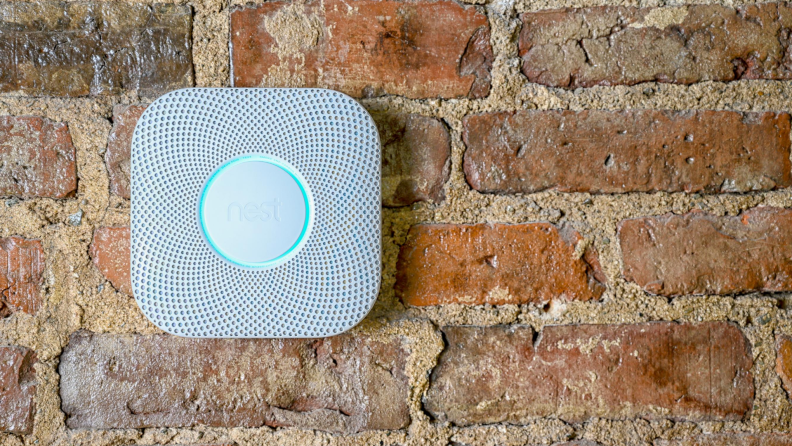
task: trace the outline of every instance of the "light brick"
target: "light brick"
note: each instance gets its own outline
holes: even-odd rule
[[[19,237],[0,238],[0,318],[4,317],[16,312],[21,312],[33,315],[37,313],[42,304],[41,297],[41,286],[43,281],[44,263],[44,253],[40,240],[29,240]]]
[[[792,210],[767,207],[750,209],[739,216],[719,217],[699,211],[694,211],[684,215],[666,215],[625,220],[618,225],[618,232],[623,258],[623,273],[625,278],[636,283],[651,293],[669,296],[692,294],[731,294],[758,291],[792,291]]]
[[[132,295],[130,263],[130,255],[131,247],[129,227],[102,227],[95,230],[90,248],[90,255],[94,264],[105,278],[119,291],[128,295]]]
[[[400,429],[409,423],[408,395],[409,386],[405,368],[408,353],[400,338],[376,339],[347,334],[324,339],[233,340],[180,338],[168,335],[118,335],[81,332],[73,335],[61,358],[59,370],[62,405],[68,427],[97,429],[194,426],[199,425],[231,427],[291,426],[300,428],[349,433],[373,429]]]
[[[231,12],[231,31],[233,82],[236,87],[276,86],[281,87],[326,87],[357,97],[392,94],[415,98],[438,97],[447,98],[487,96],[490,86],[490,71],[493,57],[490,42],[490,30],[486,16],[473,6],[465,6],[450,0],[421,0],[408,2],[393,0],[329,0],[322,2],[313,0],[305,3],[275,1],[253,6],[238,7]]]
[[[416,225],[410,229],[407,242],[402,246],[397,263],[396,292],[405,304],[419,306],[458,303],[471,305],[490,304],[511,304],[547,302],[553,299],[582,300],[598,299],[604,291],[605,278],[601,271],[596,253],[591,247],[578,252],[579,244],[584,241],[581,235],[572,228],[564,227],[560,228],[547,223],[512,225],[498,224],[454,225],[450,224]]]
[[[36,405],[34,400],[36,392],[36,378],[33,366],[37,360],[34,352],[26,348],[13,346],[0,346],[0,432],[8,432],[16,434],[28,434],[32,433]]]
[[[707,81],[731,81],[741,79],[792,79],[789,30],[792,26],[792,7],[785,3],[765,3],[735,8],[717,5],[693,5],[665,9],[612,6],[532,12],[521,14],[522,27],[519,38],[519,53],[523,61],[523,71],[530,81],[550,86],[573,88],[601,85],[629,85],[651,81],[685,84]]]
[[[77,175],[75,159],[75,151],[67,124],[53,121],[39,117],[0,116],[0,195],[27,198],[45,197],[50,198],[63,198],[73,194],[77,187]]]
[[[661,322],[630,325],[580,325],[546,326],[538,336],[529,326],[462,327],[444,327],[447,347],[432,375],[424,406],[436,419],[462,425],[501,423],[521,424],[538,417],[558,417],[567,422],[581,422],[591,418],[622,419],[739,420],[751,409],[754,395],[751,353],[746,339],[736,326],[723,322],[688,324]]]
[[[55,2],[51,1],[29,2],[0,2],[0,51],[0,92],[21,92],[32,95],[73,96],[116,94],[126,89],[135,90],[145,96],[158,95],[173,89],[191,86],[193,82],[193,72],[191,50],[191,7],[184,5],[156,4],[152,5],[127,2]]]
[[[792,186],[792,165],[790,161],[790,116],[785,113],[741,113],[726,111],[703,111],[685,112],[646,110],[612,111],[525,111],[472,115],[463,120],[463,138],[467,148],[464,159],[464,169],[468,183],[477,191],[495,193],[530,193],[551,189],[567,192],[612,193],[661,191],[718,193],[768,190]]]

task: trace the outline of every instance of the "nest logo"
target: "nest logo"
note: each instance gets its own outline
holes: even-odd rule
[[[265,222],[273,219],[278,223],[280,220],[280,201],[276,198],[273,200],[260,203],[249,202],[243,205],[237,202],[233,202],[228,206],[227,221],[247,221],[254,222],[261,221]]]
[[[313,218],[313,203],[311,193],[299,172],[286,161],[269,155],[254,154],[237,157],[226,162],[213,172],[203,188],[198,210],[199,222],[205,240],[222,259],[240,267],[252,269],[270,268],[279,265],[297,254],[303,246],[311,230]]]

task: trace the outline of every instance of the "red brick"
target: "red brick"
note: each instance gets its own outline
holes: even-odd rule
[[[383,203],[387,206],[404,206],[419,201],[441,202],[445,197],[443,187],[450,175],[450,166],[451,146],[449,133],[445,126],[437,119],[414,114],[383,112],[374,112],[372,115],[378,127],[383,151],[382,170],[382,185]]]
[[[19,237],[0,238],[0,318],[16,312],[22,312],[35,315],[41,306],[41,286],[43,281],[44,263],[44,253],[40,240],[29,240]]]
[[[106,279],[119,291],[128,295],[132,295],[130,264],[130,227],[102,227],[95,230],[90,248],[90,255],[95,265]]]
[[[32,434],[35,409],[35,400],[36,388],[35,371],[33,366],[36,362],[36,356],[34,352],[23,347],[7,346],[0,346],[0,432],[9,432],[17,434]]]
[[[75,160],[75,150],[68,127],[65,123],[54,122],[40,117],[26,117],[0,116],[0,195],[24,198],[44,197],[53,198],[63,198],[72,194],[77,189],[77,176]]]
[[[124,198],[130,199],[130,186],[131,168],[130,164],[131,150],[131,141],[137,121],[145,110],[147,106],[116,105],[113,110],[114,121],[112,130],[108,140],[108,144],[105,159],[110,181],[110,191]]]
[[[436,419],[460,425],[483,423],[525,423],[537,417],[557,416],[566,422],[580,422],[591,418],[624,419],[635,418],[689,420],[741,420],[751,408],[753,399],[752,358],[747,341],[736,326],[723,322],[688,324],[660,322],[630,325],[582,325],[546,326],[535,341],[535,333],[529,326],[447,327],[443,329],[448,344],[432,375],[424,406]]]
[[[487,96],[490,86],[490,71],[493,58],[487,17],[475,7],[462,5],[450,0],[420,0],[407,2],[395,0],[329,0],[322,2],[312,0],[303,4],[279,1],[237,8],[231,12],[231,31],[233,82],[236,87],[281,86],[322,87],[334,89],[356,97],[392,94],[415,98],[437,97],[448,98]]]
[[[176,427],[202,425],[232,427],[288,426],[346,433],[375,429],[400,429],[409,423],[409,383],[404,371],[408,353],[399,338],[369,338],[348,334],[317,340],[304,339],[250,340],[194,339],[162,335],[118,335],[81,332],[73,335],[61,358],[59,370],[62,405],[69,428],[141,428],[157,426]]]
[[[792,435],[787,434],[765,433],[728,433],[724,434],[703,435],[682,440],[658,440],[654,442],[654,446],[792,446]]]
[[[523,71],[530,81],[550,86],[574,88],[598,85],[628,85],[651,81],[685,84],[707,81],[731,81],[741,79],[792,79],[789,30],[792,26],[792,8],[784,3],[765,3],[734,8],[716,5],[683,6],[677,10],[610,6],[525,13],[520,16],[523,24],[519,39],[519,54],[523,60]]]
[[[730,294],[757,291],[792,291],[792,210],[767,207],[760,207],[746,211],[742,215],[718,217],[699,211],[694,211],[684,215],[667,215],[626,220],[619,223],[618,232],[623,258],[623,274],[627,280],[635,282],[649,292],[666,296],[693,294]]]
[[[80,2],[76,3],[40,1],[36,2],[1,2],[0,8],[0,58],[0,92],[22,92],[33,95],[76,96],[114,94],[126,89],[133,89],[146,96],[160,94],[170,90],[192,85],[191,30],[192,11],[188,5],[136,4],[128,2]]]
[[[397,263],[396,292],[406,304],[418,306],[458,303],[470,305],[545,302],[555,299],[580,300],[598,299],[604,291],[604,280],[596,253],[592,248],[582,253],[577,252],[578,244],[584,240],[579,233],[568,227],[560,228],[548,223],[512,225],[498,224],[456,225],[446,224],[413,226],[409,232],[407,242],[402,246]]]
[[[531,193],[548,189],[570,192],[611,193],[664,191],[671,192],[743,192],[781,188],[792,186],[792,165],[790,161],[790,116],[785,113],[741,113],[726,111],[704,111],[686,112],[643,110],[625,111],[524,111],[475,115],[463,119],[463,138],[467,148],[464,159],[464,169],[468,183],[477,191],[501,193]]]
[[[784,388],[789,396],[792,397],[792,337],[787,335],[779,335],[776,340],[777,357],[776,358],[776,371],[781,379]]]

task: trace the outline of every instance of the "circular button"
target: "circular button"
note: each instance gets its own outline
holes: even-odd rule
[[[255,154],[239,157],[231,160],[220,167],[207,180],[201,195],[199,207],[199,221],[206,241],[222,258],[237,266],[245,268],[267,268],[281,264],[297,254],[307,240],[312,224],[312,199],[306,183],[302,177],[291,165],[275,157]]]

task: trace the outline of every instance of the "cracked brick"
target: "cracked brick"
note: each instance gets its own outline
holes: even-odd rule
[[[337,90],[355,97],[367,97],[388,94],[402,95],[411,98],[440,97],[444,98],[483,97],[489,93],[491,69],[493,58],[487,17],[472,6],[465,6],[451,0],[425,0],[410,2],[391,0],[329,0],[324,2],[310,1],[303,4],[275,1],[253,6],[237,7],[231,13],[232,76],[235,87],[322,87]]]
[[[31,95],[76,96],[116,94],[126,90],[136,90],[143,96],[155,96],[174,89],[191,86],[193,82],[191,43],[192,9],[185,5],[120,3],[116,2],[84,2],[72,3],[43,1],[39,2],[0,2],[0,92],[21,92]]]
[[[24,198],[63,198],[73,195],[77,187],[77,173],[74,147],[69,129],[66,123],[52,121],[39,117],[0,116],[0,195]]]
[[[599,85],[631,85],[643,82],[658,82],[688,84],[706,81],[732,81],[742,79],[766,79],[781,80],[792,79],[792,52],[790,48],[790,30],[792,26],[792,7],[785,3],[765,3],[734,8],[718,5],[695,5],[672,8],[645,8],[610,6],[532,12],[521,14],[522,28],[519,38],[519,54],[523,61],[522,70],[530,81],[553,87],[575,88]]]
[[[131,296],[132,292],[130,262],[130,227],[101,227],[94,230],[93,239],[89,251],[94,264],[101,273],[118,291]]]
[[[563,325],[547,326],[537,335],[530,326],[502,326],[480,327],[458,326],[442,328],[448,345],[432,374],[429,388],[424,399],[424,408],[438,420],[460,425],[503,423],[522,424],[540,417],[557,417],[568,422],[578,423],[592,418],[621,419],[641,418],[701,421],[708,420],[741,420],[752,407],[754,395],[751,354],[748,342],[737,326],[724,322],[692,324],[657,322],[629,325]]]
[[[617,226],[623,259],[623,274],[626,280],[634,282],[650,293],[668,296],[692,294],[736,294],[757,291],[771,292],[792,291],[792,210],[768,207],[757,207],[744,212],[738,216],[716,216],[698,210],[680,216],[672,214],[624,220]]]
[[[600,298],[605,289],[605,278],[601,270],[596,251],[585,245],[583,237],[571,227],[560,227],[547,223],[516,224],[495,224],[456,225],[452,224],[420,224],[412,227],[398,256],[395,291],[405,304],[417,306],[437,305],[458,303],[467,305],[542,303],[555,299],[587,301]]]
[[[33,315],[37,313],[42,304],[41,295],[41,286],[43,282],[44,262],[44,253],[40,240],[29,240],[19,237],[0,238],[0,318],[19,312]]]
[[[100,429],[195,426],[199,425],[233,427],[290,426],[299,428],[349,433],[375,429],[401,429],[409,423],[409,385],[405,370],[408,353],[400,337],[389,336],[376,338],[345,334],[324,339],[193,339],[162,335],[123,335],[79,332],[72,336],[61,357],[59,369],[62,406],[68,427]]]
[[[488,193],[532,193],[550,189],[566,192],[611,193],[648,192],[728,193],[770,190],[792,186],[792,164],[790,160],[790,116],[786,113],[742,113],[727,111],[666,111],[644,110],[614,111],[591,110],[587,111],[523,111],[472,115],[463,119],[463,139],[467,147],[464,157],[464,169],[467,181],[476,190]]]
[[[451,143],[449,132],[439,119],[413,114],[386,112],[373,112],[372,116],[378,127],[382,146],[382,192],[384,205],[393,207],[409,205],[419,201],[441,202],[445,198],[444,187],[450,176]]]
[[[679,440],[665,440],[659,439],[654,442],[654,446],[792,446],[792,435],[784,433],[744,433],[737,432],[733,433],[723,433],[697,436]]]
[[[105,162],[110,181],[110,191],[126,199],[130,199],[131,157],[131,144],[134,131],[137,122],[147,106],[123,105],[116,105],[113,110],[113,127],[108,140],[107,150],[105,154]]]
[[[16,434],[29,434],[33,432],[34,415],[36,410],[35,397],[37,385],[35,371],[33,367],[37,360],[36,355],[33,351],[23,347],[13,346],[0,346],[0,432],[8,432]]]
[[[792,336],[784,335],[779,335],[776,339],[776,365],[775,369],[788,396],[792,398]]]

